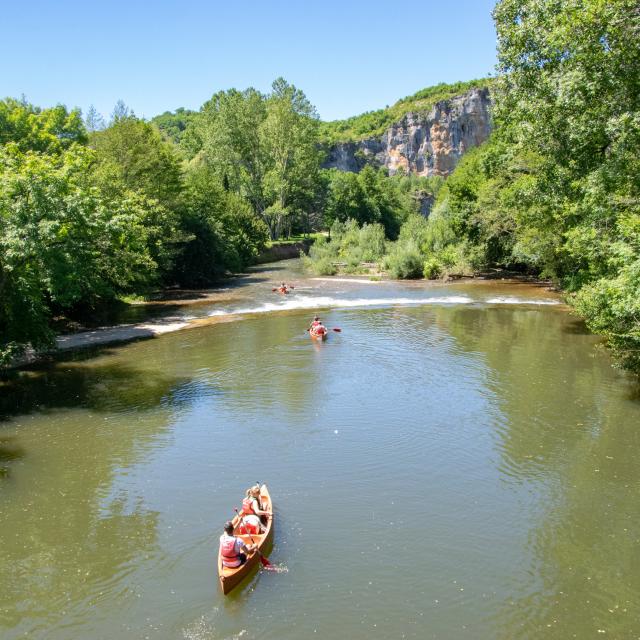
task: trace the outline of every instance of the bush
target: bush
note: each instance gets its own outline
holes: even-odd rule
[[[310,249],[309,256],[304,259],[305,266],[310,270],[318,274],[325,275],[336,273],[337,269],[333,263],[344,263],[346,272],[355,273],[362,270],[361,263],[365,262],[370,263],[377,262],[383,257],[386,246],[384,230],[382,224],[364,224],[361,229],[355,220],[349,220],[345,222],[335,221],[331,228],[331,241],[320,237]]]
[[[387,257],[385,262],[385,266],[392,278],[400,279],[413,279],[422,277],[423,267],[423,257],[420,252],[415,241],[410,241],[405,244],[397,243],[392,251]]]
[[[436,279],[441,275],[442,271],[442,265],[438,259],[434,257],[428,259],[424,262],[423,269],[423,274],[424,278],[429,279]]]

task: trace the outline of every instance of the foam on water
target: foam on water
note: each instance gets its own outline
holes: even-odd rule
[[[491,304],[515,304],[526,305],[557,305],[562,303],[560,301],[549,299],[526,299],[509,296],[504,296],[502,297],[494,297],[486,300],[486,303]]]
[[[380,280],[373,280],[353,278],[349,278],[329,277],[325,278],[321,277],[315,277],[310,280],[320,281],[333,282],[347,282],[363,284],[380,284],[383,282]]]
[[[444,305],[469,304],[475,301],[467,296],[438,296],[419,298],[398,297],[394,298],[358,298],[352,299],[336,298],[329,296],[297,296],[278,302],[268,302],[260,306],[212,311],[209,315],[214,316],[266,313],[270,312],[303,309],[334,308],[346,308],[392,306],[416,306],[437,304]]]

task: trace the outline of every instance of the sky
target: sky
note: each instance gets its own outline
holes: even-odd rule
[[[304,91],[324,120],[339,119],[387,106],[432,84],[485,77],[492,73],[496,60],[496,37],[490,14],[496,0],[406,0],[402,3],[352,0],[295,1],[271,0],[189,0],[82,2],[71,0],[33,0],[23,2],[0,0],[0,97],[22,97],[39,106],[48,107],[60,103],[86,111],[91,104],[106,117],[120,98],[139,116],[147,118],[180,107],[197,110],[216,91],[232,88],[242,89],[252,86],[267,93],[273,80],[280,76]]]

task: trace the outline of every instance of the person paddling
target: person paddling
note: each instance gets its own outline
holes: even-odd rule
[[[314,330],[316,328],[320,326],[322,326],[319,316],[315,316],[313,320],[309,326],[308,331]]]
[[[243,517],[254,515],[266,519],[272,516],[268,512],[263,510],[260,501],[260,485],[255,485],[246,490],[246,496],[242,502],[242,510],[241,514]]]
[[[220,554],[223,567],[236,568],[247,562],[247,555],[251,553],[256,547],[256,545],[245,545],[241,538],[234,536],[234,527],[232,521],[227,521],[224,526],[224,532],[220,537]]]

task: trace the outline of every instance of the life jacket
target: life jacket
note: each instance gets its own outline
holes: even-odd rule
[[[220,554],[222,558],[222,563],[224,567],[234,568],[240,566],[241,562],[240,557],[236,551],[236,538],[233,536],[228,536],[225,532],[220,539]]]
[[[315,328],[316,327],[321,326],[321,322],[319,321],[314,320],[311,324],[311,328]]]
[[[257,498],[249,497],[245,497],[242,502],[242,514],[249,515],[256,515],[253,506],[253,501]]]

